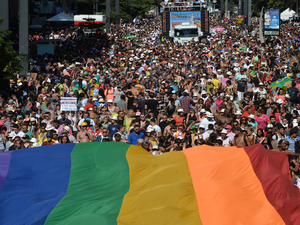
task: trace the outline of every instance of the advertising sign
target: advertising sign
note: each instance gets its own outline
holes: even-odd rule
[[[214,10],[213,7],[214,9],[213,5],[207,5],[207,9],[211,15],[211,12],[212,14]]]
[[[280,23],[280,10],[278,9],[264,9],[264,35],[270,35],[275,36],[279,35]]]
[[[70,97],[61,97],[61,111],[77,111],[77,98],[75,97],[76,98]]]
[[[176,25],[180,25],[183,23],[189,23],[192,25],[197,25],[199,33],[200,33],[201,29],[201,15],[200,11],[186,11],[182,12],[170,12],[170,29],[173,33],[174,28]]]

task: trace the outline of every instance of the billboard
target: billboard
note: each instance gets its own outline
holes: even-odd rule
[[[212,5],[207,5],[207,11],[208,9],[209,13],[213,13],[214,11],[214,6]]]
[[[279,35],[280,25],[280,10],[278,9],[264,9],[264,35],[270,35],[275,36]]]
[[[201,29],[201,12],[199,11],[186,11],[182,12],[170,12],[170,31],[172,31],[173,32],[175,25],[180,25],[183,23],[189,23],[192,25],[197,25],[199,33],[200,33]]]

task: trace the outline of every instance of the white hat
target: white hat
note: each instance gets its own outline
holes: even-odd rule
[[[12,133],[11,132],[8,136],[8,137],[13,138],[16,136]]]
[[[35,138],[31,138],[30,142],[34,142],[33,143],[37,142],[37,139]]]
[[[198,97],[198,95],[199,94],[195,93],[194,92],[193,97]]]
[[[98,100],[95,96],[92,100],[93,101],[97,101]]]
[[[273,128],[273,125],[272,124],[268,124],[267,127],[268,128]]]
[[[110,119],[114,120],[118,120],[117,116],[114,116]]]
[[[241,79],[245,79],[246,77],[246,75],[242,75],[241,78]]]
[[[185,90],[184,93],[189,93],[189,91],[187,90]]]
[[[223,113],[225,112],[225,109],[221,109],[220,112]]]
[[[231,75],[233,74],[229,71],[228,70],[227,75]]]
[[[201,109],[200,112],[201,113],[206,113],[206,110],[205,109]]]
[[[285,95],[286,98],[290,98],[290,95],[288,94]]]
[[[217,72],[221,72],[223,70],[219,69],[218,68]]]
[[[65,129],[67,131],[71,130],[70,129],[68,126],[64,126],[63,129]]]
[[[38,121],[34,118],[30,118],[30,121],[34,121],[36,122]]]
[[[297,119],[293,119],[293,123],[297,123]]]
[[[104,99],[103,98],[99,98],[98,102],[104,102]]]
[[[153,129],[149,128],[145,131],[148,133],[149,132],[155,131]]]
[[[53,129],[54,128],[50,125],[47,125],[45,129],[45,130],[49,131]]]
[[[236,115],[242,115],[241,111],[238,110],[235,114]]]
[[[113,100],[112,99],[108,99],[107,102],[108,103],[113,103]]]
[[[226,134],[227,134],[227,131],[224,129],[221,129],[223,130],[219,133],[223,134],[221,133]]]
[[[255,116],[252,114],[251,113],[248,117],[248,118],[253,119],[255,119]]]
[[[178,112],[184,112],[184,110],[183,109],[179,109]]]
[[[209,113],[207,116],[207,117],[212,118],[214,117],[212,113]]]
[[[207,82],[212,82],[212,80],[210,79],[208,79]]]
[[[40,146],[39,143],[35,142],[34,142],[32,146],[33,147],[39,147]]]
[[[237,67],[240,65],[238,63],[234,63],[234,66]]]
[[[283,102],[283,100],[282,99],[278,99],[276,102],[280,104],[284,103]]]
[[[207,94],[207,92],[203,90],[201,93],[201,95]]]
[[[259,84],[259,86],[263,86],[264,85],[261,81]]]
[[[92,111],[93,109],[94,108],[89,108],[88,111]]]
[[[82,107],[78,110],[80,111],[84,111],[86,110]]]
[[[204,74],[201,76],[206,76],[206,74]]]

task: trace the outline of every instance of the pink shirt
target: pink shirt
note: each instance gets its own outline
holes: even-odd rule
[[[266,127],[269,120],[269,117],[268,116],[264,114],[262,117],[255,116],[255,120],[258,124],[258,129],[263,129],[264,131]]]

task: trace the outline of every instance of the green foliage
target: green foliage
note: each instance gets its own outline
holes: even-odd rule
[[[12,46],[13,42],[9,40],[9,37],[11,33],[10,31],[6,31],[0,30],[0,53],[1,51],[0,58],[0,73],[5,76],[3,77],[6,79],[10,79],[15,77],[17,73],[20,73],[23,69],[20,63],[23,59],[23,57],[19,56],[14,50]],[[0,18],[0,25],[3,21],[2,17]]]
[[[132,23],[133,19],[137,16],[139,16],[139,18],[143,17],[147,11],[148,11],[160,2],[159,0],[123,0],[119,0],[120,4],[120,19],[121,19],[126,23]],[[100,7],[100,10],[105,16],[106,12],[106,0],[78,0],[77,4],[78,4],[79,13],[92,13],[93,9],[93,4],[94,2],[98,2]],[[115,23],[115,0],[110,0],[111,6],[111,22]],[[128,7],[129,4],[130,7]]]

